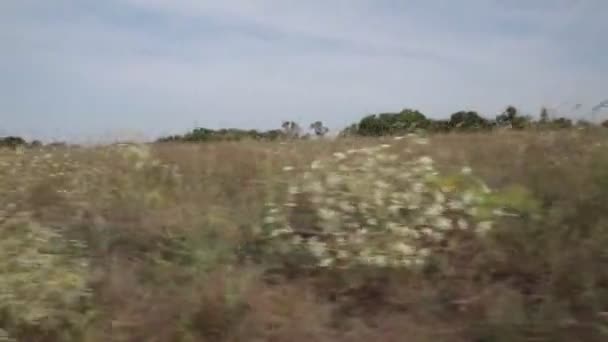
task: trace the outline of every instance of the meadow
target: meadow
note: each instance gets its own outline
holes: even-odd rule
[[[373,138],[352,138],[264,142],[256,141],[101,146],[97,147],[46,146],[0,151],[0,341],[355,341],[607,341],[608,333],[608,132],[599,128],[538,131],[496,131]]]

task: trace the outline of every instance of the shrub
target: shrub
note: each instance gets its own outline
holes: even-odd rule
[[[281,205],[270,203],[265,222],[270,237],[287,244],[295,250],[305,251],[315,260],[316,266],[344,268],[361,265],[379,267],[414,267],[423,265],[434,250],[440,249],[451,236],[461,234],[476,236],[485,234],[492,228],[494,217],[503,213],[498,210],[504,203],[481,181],[472,175],[470,169],[465,167],[459,175],[442,175],[437,171],[431,158],[426,156],[416,158],[406,155],[399,155],[388,143],[375,147],[336,152],[333,159],[314,161],[308,170],[289,184],[286,202]],[[525,201],[520,193],[515,193],[513,200]],[[302,212],[307,212],[309,217],[302,217]]]

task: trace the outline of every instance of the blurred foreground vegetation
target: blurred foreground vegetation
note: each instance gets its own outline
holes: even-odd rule
[[[26,149],[0,149],[0,341],[558,341],[607,341],[608,333],[608,133],[599,127],[561,130],[483,130],[427,136],[368,137],[371,133],[334,140],[288,140],[281,143],[252,140],[185,144],[176,138],[163,144],[92,147],[36,146]],[[369,117],[356,128],[386,129]],[[486,124],[465,113],[455,118],[481,126]]]

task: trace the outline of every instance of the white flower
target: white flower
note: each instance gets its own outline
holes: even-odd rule
[[[378,180],[374,182],[374,184],[375,186],[381,189],[387,189],[391,186],[388,183],[381,180]]]
[[[395,139],[394,140],[398,141],[403,139],[406,137],[404,136],[397,136],[393,138]]]
[[[384,149],[389,148],[392,146],[389,144],[383,144],[379,146]]]
[[[340,249],[337,253],[337,258],[340,259],[346,259],[350,257],[350,255],[347,251],[341,250]]]
[[[393,214],[396,215],[398,215],[403,207],[402,206],[397,204],[393,204],[388,207],[388,211]]]
[[[429,140],[425,138],[418,138],[414,140],[415,143],[421,145],[425,145],[429,144]]]
[[[438,191],[434,193],[435,200],[437,203],[441,203],[445,202],[446,198],[444,194],[441,192]]]
[[[321,242],[315,237],[312,237],[308,242],[309,249],[314,256],[318,258],[320,258],[324,256],[326,252],[326,248],[325,243]]]
[[[324,220],[326,221],[330,221],[331,220],[337,216],[337,213],[333,210],[325,208],[320,208],[318,211],[319,217]]]
[[[466,191],[462,196],[463,203],[467,205],[473,203],[473,202],[475,199],[475,195],[469,191]]]
[[[435,224],[436,224],[437,227],[442,230],[450,230],[452,227],[452,222],[450,219],[443,217],[441,217],[437,219]]]
[[[485,234],[492,229],[493,223],[489,221],[484,221],[479,223],[478,223],[476,228],[476,232],[480,234]]]
[[[432,165],[434,161],[433,160],[431,157],[427,156],[423,156],[418,159],[418,161],[419,163],[426,166]]]
[[[323,184],[319,181],[314,181],[309,184],[308,183],[308,188],[311,192],[316,193],[320,193],[324,192]]]
[[[284,168],[283,166],[283,171],[288,172],[294,170],[294,167],[290,166],[285,166]]]
[[[332,265],[333,263],[333,259],[329,258],[324,258],[319,262],[319,266],[322,267],[328,267]]]
[[[435,217],[439,216],[443,213],[444,209],[440,204],[434,204],[432,205],[426,209],[425,214],[427,216],[431,217]]]
[[[341,201],[339,204],[340,209],[345,212],[348,213],[354,213],[356,210],[356,208],[352,205],[349,203],[345,201]]]
[[[340,152],[337,152],[333,154],[336,159],[341,160],[346,159],[346,155],[345,154]]]
[[[470,167],[466,166],[461,169],[461,173],[465,175],[471,175],[472,173],[472,169]]]
[[[464,208],[465,207],[463,202],[454,200],[450,200],[447,204],[447,207],[452,210],[463,210]]]
[[[334,187],[338,185],[342,182],[342,180],[340,176],[334,173],[332,173],[328,175],[326,179],[326,183],[331,187]]]
[[[462,218],[461,218],[457,220],[457,225],[460,229],[465,230],[467,230],[469,227],[467,221]]]
[[[413,247],[402,242],[400,242],[393,245],[393,250],[402,254],[402,255],[406,255],[409,256],[414,254],[415,253],[415,249]]]
[[[263,222],[266,224],[272,224],[278,221],[273,217],[271,216],[266,216],[265,218],[264,216]]]
[[[370,263],[373,265],[380,267],[385,267],[387,264],[387,258],[383,255],[377,255],[372,257],[371,258]]]

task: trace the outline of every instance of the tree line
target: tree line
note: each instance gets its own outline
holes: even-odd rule
[[[564,117],[551,118],[546,108],[542,108],[537,119],[527,115],[522,115],[516,107],[508,106],[503,112],[491,119],[486,118],[475,111],[459,111],[452,114],[446,119],[432,119],[417,110],[407,108],[399,112],[380,113],[368,115],[339,132],[338,136],[379,136],[403,134],[422,130],[431,133],[486,131],[497,129],[513,129],[517,130],[532,129],[564,129],[578,127],[587,127],[602,126],[608,129],[608,119],[599,125],[585,120],[574,120]],[[279,129],[264,131],[251,130],[229,129],[214,130],[205,128],[197,128],[186,134],[160,138],[158,142],[180,141],[185,142],[222,141],[233,141],[247,138],[251,139],[272,140],[291,138],[306,139],[325,136],[330,130],[320,121],[314,122],[308,126],[308,131],[304,130],[298,123],[291,121],[284,121]]]
[[[517,130],[532,129],[564,129],[576,127],[593,127],[600,126],[608,129],[608,120],[598,124],[583,120],[574,121],[565,117],[551,118],[546,108],[542,108],[537,119],[527,115],[522,115],[516,107],[508,106],[504,111],[491,120],[474,111],[466,110],[455,112],[446,119],[430,119],[418,110],[406,108],[399,112],[391,112],[368,115],[339,132],[338,136],[379,136],[403,134],[422,130],[431,133],[486,131],[497,129],[513,129]],[[252,129],[248,130],[231,128],[223,129],[196,128],[186,134],[166,136],[157,139],[157,143],[178,142],[240,141],[244,139],[265,140],[269,141],[289,139],[308,139],[324,137],[330,130],[320,121],[316,121],[304,128],[294,121],[284,121],[279,128],[263,131]],[[10,148],[43,146],[42,142],[36,140],[29,142],[18,136],[0,137],[0,147]],[[53,146],[64,145],[66,143],[52,143]]]

